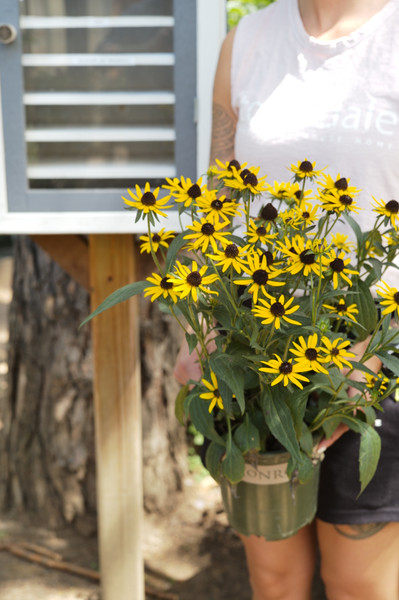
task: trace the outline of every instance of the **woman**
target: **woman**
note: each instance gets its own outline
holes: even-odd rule
[[[399,0],[278,0],[273,4],[245,18],[227,36],[222,47],[214,85],[211,162],[236,160],[261,167],[261,171],[280,181],[288,180],[286,167],[306,158],[317,163],[318,168],[328,165],[328,173],[352,178],[350,183],[361,188],[364,206],[374,197],[389,200],[399,193]],[[330,446],[323,464],[317,526],[307,526],[287,540],[272,542],[253,536],[242,538],[245,547],[254,600],[310,600],[315,561],[316,534],[321,556],[321,572],[329,600],[399,600],[399,453],[396,433],[399,428],[399,404],[388,398],[381,419],[382,455],[376,477],[358,500],[357,469],[358,438],[341,425],[330,439],[322,442],[321,451]],[[175,373],[181,383],[198,374],[190,358],[182,352]],[[375,356],[366,364],[377,373],[381,362]],[[370,211],[366,207],[360,216],[366,230]],[[365,351],[367,340],[353,348],[359,357]],[[390,271],[390,282],[398,281],[397,271]]]

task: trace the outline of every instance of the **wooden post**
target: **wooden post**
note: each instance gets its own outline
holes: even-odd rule
[[[97,473],[97,490],[99,521],[100,562],[103,600],[144,600],[144,572],[142,554],[142,464],[140,370],[138,336],[138,312],[135,298],[116,306],[95,318],[93,323],[94,383]],[[117,288],[136,280],[136,265],[133,235],[90,235],[90,276],[92,309]]]

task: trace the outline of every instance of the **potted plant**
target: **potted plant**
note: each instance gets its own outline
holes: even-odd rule
[[[391,324],[399,315],[399,292],[384,281],[384,273],[396,255],[399,242],[399,203],[374,199],[372,206],[376,217],[370,231],[362,231],[353,217],[361,210],[357,203],[358,190],[345,177],[329,175],[315,169],[315,164],[306,159],[291,166],[292,180],[269,185],[256,167],[217,161],[207,174],[208,182],[180,178],[168,179],[163,186],[152,191],[148,183],[142,191],[138,186],[124,199],[128,208],[136,211],[136,220],[146,219],[149,233],[142,237],[142,251],[152,255],[157,270],[144,281],[132,283],[108,297],[86,320],[137,293],[143,293],[172,314],[184,331],[189,351],[196,354],[202,377],[183,386],[176,402],[176,413],[183,425],[189,419],[209,441],[205,462],[212,476],[222,484],[223,498],[233,526],[243,533],[259,533],[275,540],[290,535],[314,517],[317,488],[319,456],[314,449],[322,436],[329,437],[341,422],[360,434],[359,472],[362,491],[375,473],[380,451],[380,439],[373,427],[376,411],[381,410],[381,401],[398,388],[399,362],[394,353],[399,334]],[[292,517],[281,528],[252,522],[254,514],[273,515],[274,524],[285,519],[272,511],[279,505]],[[181,232],[166,231],[157,224],[161,218],[167,224],[170,209],[178,212]],[[364,364],[374,354],[383,362],[383,370],[376,375]],[[351,350],[352,343],[367,339],[366,351],[358,360]],[[336,230],[343,221],[353,229],[356,244]],[[353,370],[364,372],[364,381],[351,381]],[[285,489],[283,501],[276,498],[279,488]],[[370,292],[374,285],[379,299],[377,303]],[[273,466],[263,465],[269,454]],[[358,393],[348,395],[349,386]],[[304,515],[302,504],[310,510]]]

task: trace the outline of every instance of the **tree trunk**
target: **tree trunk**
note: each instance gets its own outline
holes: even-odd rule
[[[3,429],[0,441],[0,509],[33,513],[42,521],[53,526],[69,523],[88,533],[94,532],[96,504],[95,483],[94,429],[92,394],[92,359],[90,326],[78,330],[78,325],[89,312],[88,294],[28,238],[19,237],[16,242],[12,302],[10,307],[9,378],[8,402],[3,403]],[[145,505],[148,510],[167,511],[176,503],[176,492],[181,489],[185,468],[186,449],[184,431],[174,418],[174,399],[178,388],[172,377],[173,358],[180,336],[175,327],[151,303],[142,301],[143,404],[144,482]]]

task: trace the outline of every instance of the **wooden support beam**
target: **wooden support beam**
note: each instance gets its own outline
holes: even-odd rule
[[[88,244],[82,236],[76,235],[68,235],[30,235],[31,239],[50,255],[52,259],[58,263],[65,271],[89,292],[89,257]]]
[[[99,521],[100,562],[103,600],[144,600],[144,571],[142,555],[142,455],[140,374],[138,331],[138,312],[135,298],[116,306],[92,320],[94,361],[94,382],[97,470],[97,490]],[[91,301],[93,310],[108,295],[119,287],[137,279],[134,241],[132,235],[91,235],[89,239],[90,262]]]

